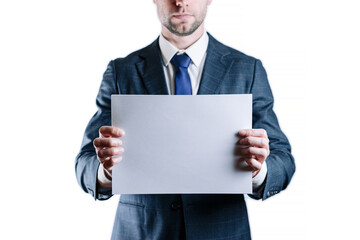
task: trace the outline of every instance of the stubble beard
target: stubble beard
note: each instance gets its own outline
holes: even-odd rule
[[[195,22],[191,24],[190,28],[187,29],[186,25],[184,24],[187,22],[183,21],[177,24],[172,23],[170,18],[168,18],[164,25],[170,32],[178,36],[188,36],[192,34],[200,27],[204,20],[204,18],[202,18],[199,20],[195,20]]]

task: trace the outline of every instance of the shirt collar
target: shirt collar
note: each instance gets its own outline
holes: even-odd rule
[[[208,46],[209,38],[205,31],[202,36],[194,43],[191,46],[184,50],[180,50],[178,49],[174,46],[167,40],[161,34],[159,40],[159,44],[162,55],[163,61],[166,67],[169,64],[173,56],[178,53],[186,53],[191,59],[192,63],[194,63],[196,67],[200,66],[202,60],[206,52]]]

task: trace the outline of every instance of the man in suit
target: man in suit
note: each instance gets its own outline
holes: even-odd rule
[[[273,97],[264,68],[259,60],[224,45],[205,32],[204,24],[207,8],[211,0],[154,0],[162,27],[161,36],[148,46],[131,54],[124,58],[119,58],[110,62],[104,75],[97,98],[98,110],[89,123],[85,132],[80,152],[76,158],[75,166],[78,182],[85,192],[90,193],[95,199],[104,200],[111,197],[111,178],[113,166],[122,160],[121,155],[123,151],[121,137],[125,134],[124,130],[111,126],[111,94],[240,94],[249,93],[253,94],[253,129],[239,129],[239,145],[243,146],[241,152],[242,160],[247,162],[253,170],[253,193],[250,197],[264,200],[278,193],[287,187],[295,171],[295,166],[289,142],[281,130],[273,109]],[[246,205],[242,194],[223,195],[219,194],[183,194],[139,195],[121,195],[113,228],[112,239],[251,239]]]

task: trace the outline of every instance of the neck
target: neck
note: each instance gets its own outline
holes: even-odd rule
[[[169,31],[166,27],[162,26],[162,33],[163,37],[180,50],[185,49],[186,49],[197,41],[201,37],[204,32],[204,23],[201,25],[200,25],[196,31],[190,35],[186,36],[179,36],[174,34]]]

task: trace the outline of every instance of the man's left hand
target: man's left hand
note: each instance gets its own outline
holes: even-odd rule
[[[266,130],[262,129],[244,129],[238,132],[238,136],[239,134],[240,139],[238,143],[241,147],[240,151],[242,160],[246,161],[246,162],[252,169],[252,177],[254,177],[258,174],[262,167],[262,165],[270,153],[269,146],[269,141]]]

